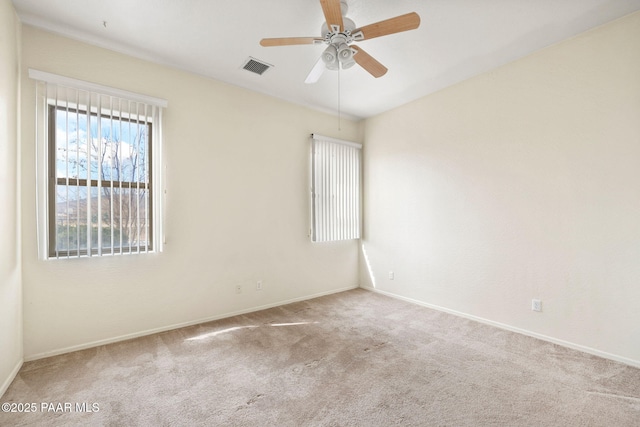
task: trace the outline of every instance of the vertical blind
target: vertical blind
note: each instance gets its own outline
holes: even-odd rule
[[[154,185],[160,185],[160,175],[153,166],[156,155],[160,155],[159,145],[162,102],[150,102],[137,96],[110,88],[92,87],[90,83],[69,80],[63,77],[30,70],[30,77],[36,78],[38,151],[37,159],[38,183],[38,203],[39,247],[45,258],[53,258],[142,253],[157,250],[159,214],[159,192],[154,190]]]
[[[331,138],[316,134],[312,134],[311,143],[311,188],[312,218],[311,237],[313,242],[323,242],[354,239],[360,238],[360,180],[361,144]]]

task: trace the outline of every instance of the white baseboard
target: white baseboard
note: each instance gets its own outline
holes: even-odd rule
[[[100,340],[44,352],[25,356],[24,361],[31,361],[95,347],[131,339],[199,324],[239,315],[263,310],[288,304],[355,289],[359,288],[359,285],[347,287],[286,300],[241,310],[222,314],[181,323],[151,329]]]
[[[361,286],[361,288],[370,291],[415,304],[478,322],[528,336],[593,355],[618,362],[635,367],[640,368],[640,361],[613,354],[578,344],[548,336],[516,327],[476,316],[428,303],[371,287],[367,286]]]
[[[9,375],[5,380],[0,387],[0,398],[2,397],[9,387],[17,375],[24,362],[22,358],[18,360],[18,361]]]

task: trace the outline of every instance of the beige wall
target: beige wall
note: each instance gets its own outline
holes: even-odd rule
[[[22,296],[19,230],[20,226],[18,196],[18,105],[20,42],[20,23],[9,0],[0,0],[0,204],[1,208],[0,223],[0,396],[4,393],[21,365],[23,356],[22,333]]]
[[[27,69],[32,68],[166,99],[169,103],[164,126],[167,193],[166,208],[166,245],[163,254],[46,261],[37,259],[35,219],[34,121],[24,119],[22,145],[23,213],[24,308],[25,359],[29,359],[159,329],[190,323],[358,286],[358,248],[355,242],[325,245],[311,244],[308,236],[308,136],[313,132],[360,142],[362,125],[342,120],[342,131],[337,131],[337,118],[223,83],[132,58],[24,26],[23,31],[23,118],[34,117],[34,82],[26,76]],[[256,292],[255,281],[262,279],[265,289]],[[243,294],[235,293],[235,284],[243,285]]]
[[[640,366],[640,78],[640,12],[366,121],[365,132],[365,232],[363,258],[361,273],[365,286],[490,322]],[[542,314],[530,310],[532,298],[543,300]],[[394,280],[388,279],[391,269],[395,274]]]

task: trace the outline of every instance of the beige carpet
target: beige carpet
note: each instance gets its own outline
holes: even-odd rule
[[[0,402],[37,403],[36,413],[0,413],[1,426],[37,425],[172,426],[375,426],[640,426],[640,370],[593,356],[362,290],[355,290],[241,316],[82,351],[26,363]],[[56,403],[69,403],[70,412]]]

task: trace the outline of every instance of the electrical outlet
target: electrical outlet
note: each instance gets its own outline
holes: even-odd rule
[[[531,308],[533,311],[541,312],[542,310],[542,301],[537,299],[532,299],[532,303]]]
[[[394,280],[394,273],[393,271],[389,271],[388,278],[389,276],[389,280]]]
[[[236,294],[241,294],[242,292],[242,286],[240,285],[236,285]]]
[[[256,291],[261,291],[263,287],[263,285],[262,280],[258,280],[256,283]]]

